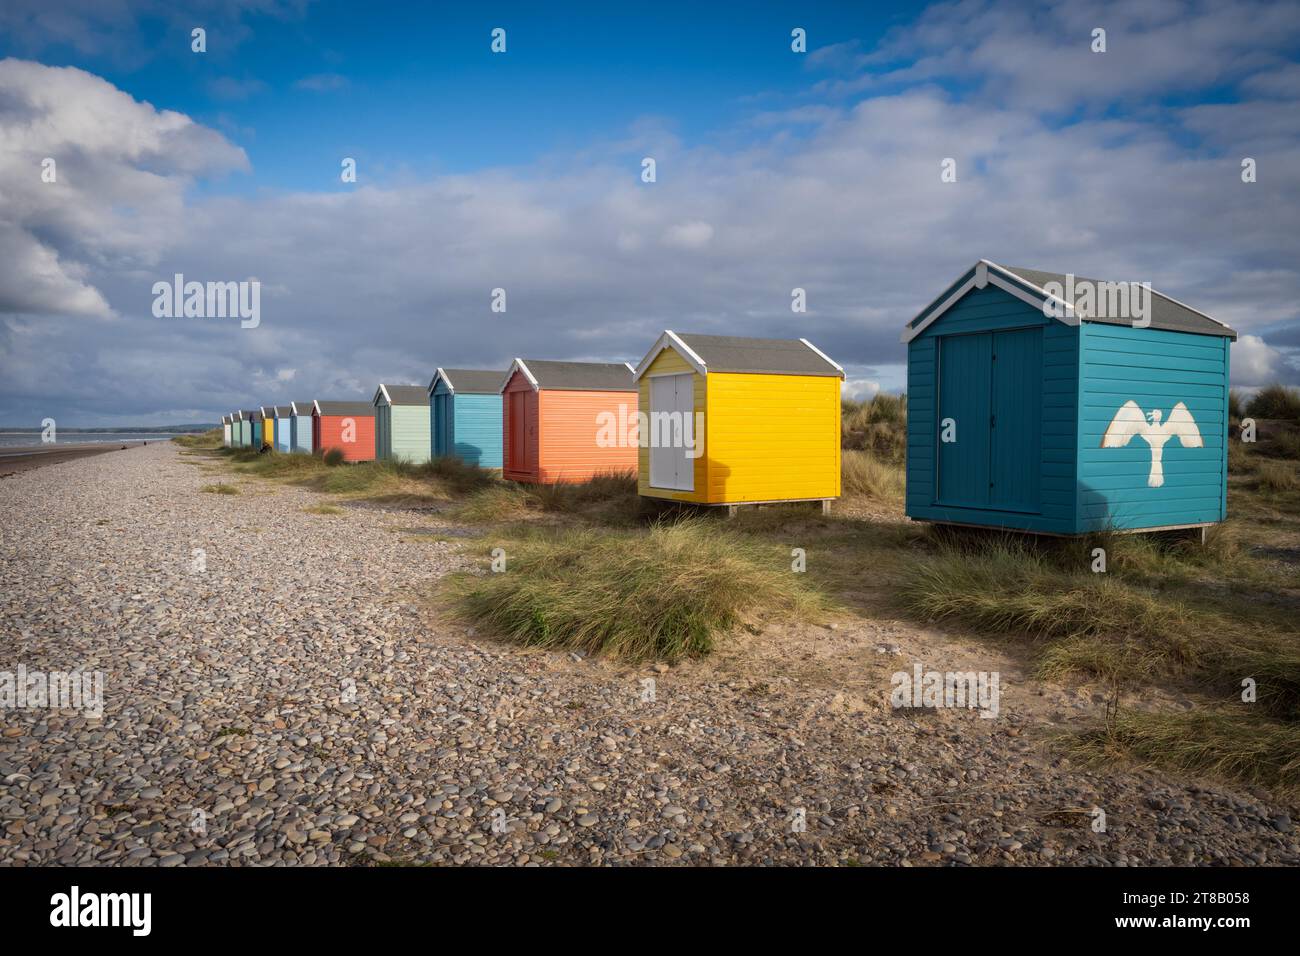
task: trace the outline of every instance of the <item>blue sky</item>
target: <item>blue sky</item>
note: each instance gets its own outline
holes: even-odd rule
[[[1300,381],[1300,252],[1294,200],[1300,185],[1300,9],[1245,0],[1097,4],[961,0],[945,4],[654,4],[609,14],[598,5],[435,5],[257,0],[196,3],[9,0],[0,11],[0,175],[11,185],[0,209],[0,425],[33,424],[52,414],[68,425],[193,421],[239,407],[299,399],[369,397],[378,382],[426,382],[437,365],[505,367],[513,356],[636,361],[661,330],[808,337],[846,366],[855,395],[904,387],[900,327],[975,258],[1107,278],[1143,280],[1238,327],[1234,384]],[[263,322],[255,330],[213,320],[160,319],[151,314],[152,283],[180,272],[197,281],[261,281]],[[1258,183],[1242,184],[1238,165],[1246,155],[1259,162]],[[491,288],[510,293],[505,316],[487,310]],[[791,315],[790,290],[807,288],[809,313]],[[643,156],[657,159],[658,183],[639,182]],[[40,162],[57,157],[59,183],[41,183]],[[943,157],[957,159],[958,183],[938,181]],[[192,27],[206,27],[208,52],[190,52]],[[357,160],[358,182],[339,181],[341,158]],[[507,30],[507,53],[489,51],[492,28]],[[790,51],[792,28],[807,30],[808,53]],[[1089,49],[1094,28],[1107,29],[1107,52]]]

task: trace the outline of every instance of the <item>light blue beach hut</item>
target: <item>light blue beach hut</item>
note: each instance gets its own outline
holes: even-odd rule
[[[426,390],[419,385],[392,385],[380,384],[372,400],[375,411],[375,440],[376,458],[416,463],[426,463],[430,457],[430,410]]]
[[[295,401],[290,404],[291,420],[290,432],[291,436],[291,450],[296,453],[302,453],[311,454],[313,450],[312,439],[312,417],[313,401]]]
[[[501,397],[502,371],[439,368],[427,388],[430,411],[430,436],[431,450],[434,457],[454,456],[467,463],[486,468],[501,468],[503,459],[503,402]]]
[[[291,432],[293,415],[291,405],[278,405],[273,407],[276,420],[274,432],[274,444],[277,452],[288,453],[292,451],[292,439]]]

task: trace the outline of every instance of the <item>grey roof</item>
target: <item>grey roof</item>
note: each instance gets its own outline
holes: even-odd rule
[[[1198,334],[1222,336],[1235,340],[1238,334],[1228,326],[1157,291],[1151,289],[1150,328]],[[942,313],[946,307],[940,307],[977,272],[978,265],[967,270],[906,325],[908,332],[904,334],[904,341],[908,340]],[[1019,267],[1011,267],[989,262],[990,271],[996,270],[1027,286],[1041,290],[1045,284],[1055,282],[1065,289],[1067,276],[1063,274]],[[1131,326],[1134,322],[1130,317],[1084,316],[1082,321]],[[1075,274],[1074,281],[1077,301],[1086,285],[1106,281],[1082,277]]]
[[[774,339],[682,333],[677,333],[677,337],[702,359],[709,372],[755,373],[776,373],[840,377],[843,371],[800,339]]]
[[[240,413],[242,420],[254,420],[254,414],[260,416],[260,411],[256,410],[244,410]]]
[[[375,413],[373,405],[367,402],[349,401],[318,401],[322,415],[338,416],[343,415],[350,416],[373,417]]]
[[[292,408],[288,405],[279,405],[275,406],[275,413],[277,418],[286,418],[292,416]]]
[[[1224,336],[1234,340],[1238,337],[1236,332],[1226,325],[1180,303],[1152,288],[1150,312],[1150,327],[1165,330]],[[1008,271],[1040,288],[1049,282],[1058,282],[1064,288],[1066,284],[1066,275],[1021,267],[1001,266]],[[1131,318],[1104,316],[1085,317],[1084,321],[1121,325],[1132,325]],[[1076,301],[1081,290],[1079,283],[1095,284],[1104,281],[1075,275]]]
[[[632,370],[624,363],[594,363],[521,359],[536,380],[539,388],[567,390],[634,391],[636,387]],[[498,377],[498,390],[502,385]]]
[[[291,403],[291,410],[298,415],[310,415],[312,411],[313,401],[309,400],[297,401]]]
[[[499,392],[504,371],[500,371],[442,368],[441,371],[444,378],[456,393],[485,394],[494,394]],[[434,383],[431,379],[430,386],[426,391],[430,391]]]
[[[263,420],[263,415],[260,409],[256,409],[245,413],[247,418],[252,421],[259,421]]]
[[[385,389],[392,405],[426,405],[429,401],[428,390],[418,385],[390,385],[384,384],[380,387]]]

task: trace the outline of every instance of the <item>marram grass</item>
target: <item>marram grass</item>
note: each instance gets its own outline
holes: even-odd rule
[[[651,659],[670,661],[711,652],[718,637],[744,621],[779,614],[800,616],[815,612],[821,603],[792,570],[784,549],[760,544],[727,531],[708,519],[690,519],[631,532],[585,529],[533,536],[507,545],[505,572],[458,576],[450,585],[461,618],[522,645],[571,649],[636,661]]]
[[[1188,772],[1202,773],[1295,792],[1300,786],[1300,725],[1263,719],[1246,709],[1253,705],[1239,704],[1220,708],[1171,713],[1121,712],[1104,728],[1077,738],[1071,748],[1076,755],[1098,763],[1122,756]]]

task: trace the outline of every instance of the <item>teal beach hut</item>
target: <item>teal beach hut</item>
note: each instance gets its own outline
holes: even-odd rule
[[[252,429],[251,435],[252,437],[251,447],[257,451],[261,450],[263,443],[263,412],[259,409],[249,412]]]
[[[1229,351],[1237,333],[1222,323],[1141,283],[1100,281],[979,261],[958,278],[908,324],[902,336],[908,347],[908,434],[906,512],[912,519],[1064,535],[1110,530],[1156,530],[1205,527],[1226,518]]]
[[[430,443],[434,457],[454,456],[467,463],[486,468],[501,468],[503,459],[502,433],[503,405],[500,390],[504,372],[498,371],[438,368],[427,389],[430,412]]]
[[[295,401],[290,404],[291,417],[290,434],[291,451],[298,453],[304,453],[311,454],[313,450],[312,441],[312,401]]]

